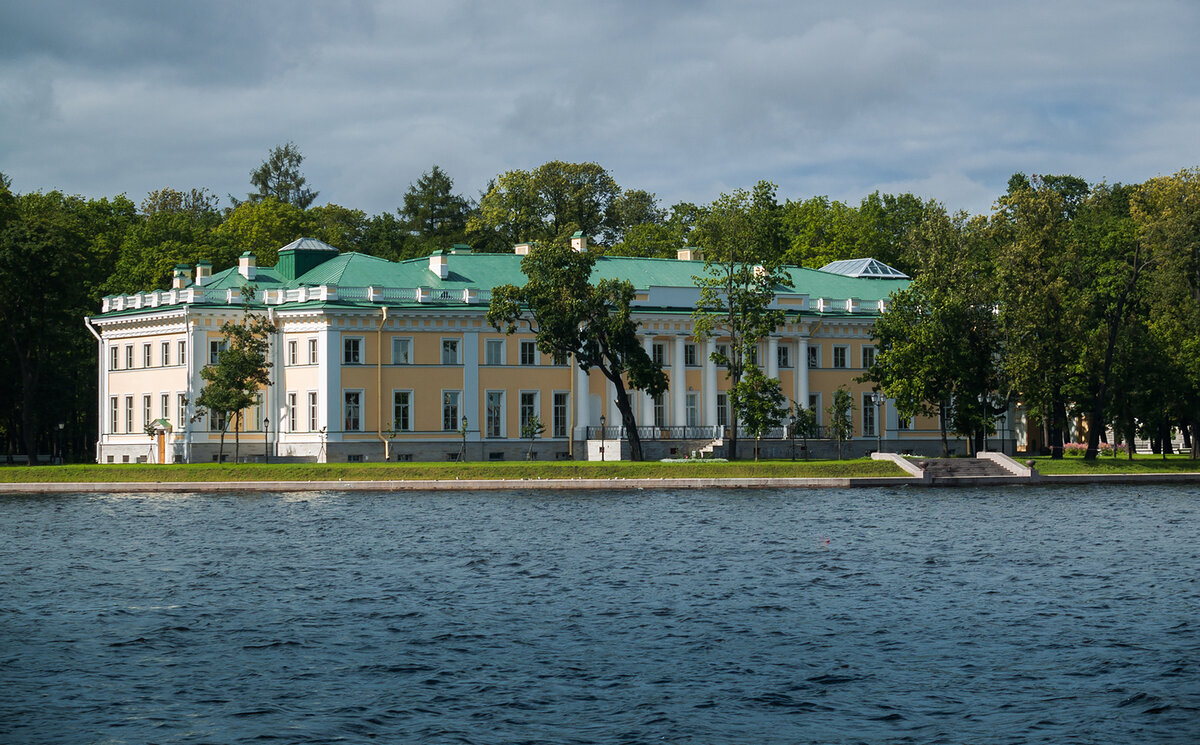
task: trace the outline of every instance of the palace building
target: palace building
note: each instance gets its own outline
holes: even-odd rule
[[[522,424],[535,414],[546,429],[532,444],[537,459],[617,457],[623,434],[610,383],[596,370],[589,374],[540,353],[531,334],[503,335],[485,321],[493,286],[525,283],[519,264],[528,244],[508,254],[474,253],[464,245],[420,259],[397,262],[339,250],[304,237],[280,249],[275,267],[258,267],[253,254],[243,254],[237,266],[213,275],[210,263],[176,267],[171,289],[105,297],[101,314],[85,320],[98,340],[100,431],[96,455],[99,463],[215,461],[224,421],[196,413],[203,366],[215,362],[224,342],[220,326],[250,311],[268,316],[278,328],[271,341],[271,379],[237,433],[241,458],[334,461],[523,459],[531,443],[521,438]],[[907,286],[906,276],[872,259],[833,263],[820,270],[788,267],[793,287],[775,298],[787,321],[758,346],[759,364],[791,400],[814,408],[821,424],[835,390],[844,385],[854,394],[854,436],[846,454],[857,455],[880,448],[927,453],[939,448],[936,422],[900,421],[891,405],[873,401],[870,384],[855,381],[874,360],[872,326],[892,292]],[[669,374],[671,390],[656,398],[633,392],[646,457],[682,457],[696,451],[720,454],[731,415],[725,373],[709,357],[723,342],[722,338],[694,339],[692,314],[700,294],[692,278],[703,273],[703,263],[684,250],[676,260],[598,256],[593,277],[627,279],[636,289],[634,312],[647,351]],[[816,439],[807,444],[815,456],[833,451]],[[786,433],[777,431],[769,439],[778,456]],[[224,454],[233,457],[233,432],[227,433]],[[586,251],[586,238],[576,236],[574,248]],[[743,439],[739,450],[747,457],[753,444]]]

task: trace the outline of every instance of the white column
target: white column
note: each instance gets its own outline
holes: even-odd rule
[[[712,427],[717,425],[717,383],[716,364],[712,359],[712,355],[715,351],[716,344],[714,339],[710,337],[704,342],[703,353],[702,383],[703,393],[703,425]]]
[[[483,422],[480,404],[479,377],[479,333],[474,331],[464,331],[462,344],[463,358],[463,406],[461,410],[468,418],[468,428],[472,431],[467,434],[467,441],[478,442],[483,428]]]
[[[325,428],[325,439],[327,443],[342,441],[341,398],[341,374],[342,360],[341,333],[334,330],[331,322],[318,334],[319,386],[318,400],[320,408],[318,415],[318,426]],[[327,460],[329,454],[327,449],[326,454]]]
[[[767,378],[778,379],[779,374],[778,361],[778,353],[779,339],[773,335],[768,338],[766,373]]]
[[[637,418],[640,426],[654,426],[654,399],[647,393],[642,393],[640,396],[642,403],[642,410],[640,414]],[[647,355],[653,359],[653,335],[648,335],[643,338],[643,345]]]
[[[808,338],[799,338],[797,345],[797,358],[795,362],[795,400],[797,404],[806,408],[809,406],[809,394]]]
[[[577,365],[574,367],[575,383],[574,389],[576,420],[576,439],[586,439],[586,429],[590,424],[589,389],[589,375]]]
[[[671,402],[670,421],[672,427],[682,427],[686,425],[686,369],[684,365],[686,338],[682,333],[675,337],[672,352],[670,382]]]

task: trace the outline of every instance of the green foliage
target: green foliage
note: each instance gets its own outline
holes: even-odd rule
[[[452,179],[435,164],[431,169],[410,186],[403,199],[403,206],[397,211],[405,229],[412,238],[413,250],[417,256],[427,255],[438,249],[447,249],[466,240],[466,223],[472,206],[467,199],[454,193]]]
[[[779,207],[775,200],[775,185],[762,181],[755,188],[753,194],[742,190],[722,195],[707,208],[699,219],[696,230],[697,240],[704,253],[704,273],[694,278],[700,291],[700,298],[693,316],[697,339],[717,336],[729,339],[726,354],[714,353],[713,361],[725,368],[731,388],[736,388],[758,343],[783,323],[784,311],[769,308],[777,291],[791,285],[781,263],[785,245]],[[731,459],[737,459],[738,423],[735,418],[730,427],[729,451]]]
[[[841,386],[835,391],[831,404],[825,409],[829,417],[828,435],[837,441],[838,459],[842,460],[842,445],[844,441],[851,439],[853,434],[852,417],[855,408],[852,396],[845,386]]]
[[[583,370],[597,369],[615,386],[617,404],[629,437],[632,459],[641,461],[642,453],[632,406],[626,387],[642,390],[653,396],[667,389],[667,378],[660,366],[654,364],[637,337],[637,323],[632,320],[631,311],[634,290],[630,282],[607,279],[592,283],[590,279],[596,258],[592,253],[572,251],[565,235],[556,240],[537,246],[522,260],[521,267],[528,280],[524,286],[503,285],[494,288],[486,320],[498,330],[511,334],[523,326],[533,332],[539,349],[557,360],[565,360],[572,355]]]
[[[535,440],[544,434],[546,428],[537,415],[533,414],[521,425],[521,438],[529,440],[529,449],[527,455],[527,460],[533,460]]]
[[[319,193],[305,187],[306,179],[299,170],[304,158],[294,143],[289,142],[283,145],[272,148],[267,159],[258,168],[251,172],[251,182],[258,190],[248,194],[247,202],[255,203],[271,198],[294,206],[301,210],[307,209],[315,200]]]
[[[501,242],[508,247],[523,242],[544,242],[554,240],[570,225],[603,244],[608,244],[613,236],[615,215],[611,210],[621,190],[604,168],[594,163],[575,164],[551,160],[533,171],[513,170],[500,175],[482,199],[478,211],[468,222],[468,231],[475,234],[493,230]]]
[[[306,214],[303,209],[272,196],[266,196],[258,200],[243,202],[233,209],[222,224],[214,232],[217,238],[227,241],[233,248],[235,259],[241,252],[248,251],[254,253],[261,265],[268,266],[277,264],[279,248],[303,236],[307,227]],[[222,265],[214,263],[214,269],[219,271]]]
[[[729,398],[738,419],[744,427],[747,434],[755,439],[755,460],[758,460],[760,439],[768,430],[781,425],[787,414],[786,399],[782,392],[778,378],[767,378],[756,364],[748,364],[742,379],[729,392]]]
[[[225,322],[220,329],[225,337],[225,347],[220,353],[216,364],[205,365],[200,374],[206,384],[197,399],[197,407],[224,420],[227,424],[221,432],[219,456],[223,461],[224,435],[232,423],[237,438],[238,425],[242,412],[256,403],[259,390],[271,384],[269,372],[272,363],[267,359],[270,335],[277,329],[267,318],[247,312],[240,323]]]

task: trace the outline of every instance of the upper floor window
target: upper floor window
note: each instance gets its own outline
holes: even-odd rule
[[[119,349],[114,346],[110,348],[110,370],[115,370],[119,369]]]
[[[143,346],[143,367],[148,368],[152,367],[152,348],[150,343],[145,343]]]
[[[460,364],[459,351],[459,340],[455,339],[442,339],[442,365],[456,365]]]
[[[177,354],[178,364],[182,366],[187,364],[187,348],[186,341],[179,341],[178,343]]]
[[[161,352],[161,365],[165,367],[170,365],[170,342],[162,342],[160,348]]]
[[[697,345],[688,343],[684,347],[685,366],[693,367],[698,365],[697,356]]]
[[[651,356],[652,360],[655,365],[662,366],[666,364],[665,344],[659,343],[652,343],[651,350]]]
[[[350,365],[362,364],[362,339],[357,337],[344,338],[344,353],[343,364]]]
[[[833,368],[847,368],[848,364],[847,360],[848,354],[848,347],[842,346],[835,346],[833,349]]]
[[[313,365],[318,364],[319,359],[318,356],[318,340],[314,338],[308,340],[308,363]]]
[[[807,364],[809,368],[820,368],[820,348],[816,346],[809,346],[807,349]]]
[[[412,340],[408,338],[393,338],[392,343],[392,363],[398,365],[403,365],[412,364]]]
[[[288,340],[288,365],[295,365],[299,362],[297,358],[298,352],[298,342],[295,340]]]
[[[125,345],[125,365],[127,369],[133,369],[134,365],[134,351],[132,345]]]
[[[218,364],[220,354],[226,347],[226,340],[210,340],[210,364]]]
[[[861,351],[863,369],[869,369],[874,366],[876,359],[876,347],[864,346]]]
[[[520,365],[537,365],[537,356],[536,343],[531,340],[522,340],[520,343]]]
[[[487,339],[485,342],[485,364],[490,365],[500,365],[504,364],[504,341],[500,339]]]
[[[779,368],[791,368],[790,348],[780,344],[777,349],[777,363]]]

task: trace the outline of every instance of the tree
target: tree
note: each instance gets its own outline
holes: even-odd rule
[[[141,213],[149,217],[163,212],[172,213],[185,213],[198,220],[210,221],[214,224],[219,221],[219,197],[204,188],[192,188],[188,193],[169,188],[161,188],[148,193],[140,206]]]
[[[308,225],[307,213],[299,207],[272,196],[268,196],[254,202],[243,202],[233,209],[222,224],[214,231],[215,235],[228,241],[236,250],[237,255],[244,251],[249,251],[255,254],[259,263],[265,266],[274,265],[277,261],[279,248],[303,236]],[[222,267],[218,264],[214,268],[218,270]]]
[[[786,399],[782,392],[779,379],[766,377],[757,365],[749,363],[743,377],[729,392],[730,400],[738,420],[744,424],[746,432],[755,439],[755,461],[759,460],[759,445],[761,437],[771,429],[780,426],[787,414]]]
[[[819,435],[819,427],[817,421],[816,411],[797,402],[793,402],[791,409],[792,423],[792,430],[791,435],[793,439],[798,435],[802,438],[804,455],[807,461],[808,455],[808,439]]]
[[[299,171],[304,158],[294,143],[289,142],[281,146],[277,146],[271,149],[266,160],[250,174],[252,184],[258,190],[248,194],[247,201],[256,203],[270,197],[292,205],[302,210],[308,208],[320,193],[304,187],[307,179]],[[231,197],[236,207],[240,203]]]
[[[753,194],[740,189],[730,194],[723,194],[704,212],[696,231],[704,253],[704,274],[694,277],[700,291],[700,299],[693,317],[697,339],[720,336],[730,339],[724,353],[719,347],[712,357],[713,361],[724,367],[732,389],[737,387],[760,341],[774,331],[784,320],[783,310],[769,308],[779,289],[790,286],[791,282],[781,263],[785,243],[773,184],[763,181],[755,187]],[[731,460],[737,458],[738,422],[735,417],[730,426],[729,452]]]
[[[225,434],[232,422],[235,434],[235,463],[238,457],[240,442],[240,425],[244,410],[256,403],[259,389],[271,384],[269,370],[272,364],[267,358],[270,336],[277,328],[265,317],[247,312],[239,323],[225,322],[221,328],[225,341],[225,348],[219,353],[217,363],[204,366],[200,375],[207,383],[197,399],[197,406],[222,418],[226,424],[221,430],[219,457],[222,461]],[[254,287],[250,286],[246,292],[252,292]]]
[[[537,415],[533,414],[522,424],[521,431],[521,438],[529,440],[529,449],[527,455],[527,460],[533,460],[534,456],[534,444],[536,439],[544,433],[546,428]]]
[[[845,386],[840,386],[835,392],[831,404],[825,411],[829,416],[829,433],[837,442],[838,460],[842,459],[842,442],[851,439],[853,431],[852,424],[852,415],[854,408],[853,398]]]
[[[494,288],[486,320],[496,328],[512,335],[522,325],[535,334],[538,349],[560,361],[573,355],[581,370],[597,369],[614,385],[617,405],[628,436],[632,460],[643,460],[643,455],[632,404],[626,388],[642,390],[654,397],[667,389],[667,377],[661,366],[654,364],[637,337],[638,323],[632,320],[630,311],[635,289],[628,281],[605,279],[592,284],[590,280],[597,257],[592,252],[573,252],[564,233],[558,240],[537,246],[522,259],[521,267],[528,280],[524,286],[504,285]]]
[[[472,234],[495,230],[508,246],[522,242],[542,242],[556,239],[571,224],[591,239],[607,246],[613,236],[614,218],[612,207],[621,190],[604,168],[595,163],[568,163],[551,160],[533,171],[515,170],[499,175],[481,201],[478,212],[469,220],[468,229]]]
[[[471,209],[470,201],[453,193],[453,180],[435,164],[431,170],[423,174],[408,190],[403,198],[403,206],[397,211],[406,229],[420,247],[418,251],[420,255],[426,255],[438,249],[448,249],[453,245],[464,241],[468,214]]]

